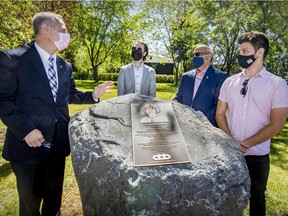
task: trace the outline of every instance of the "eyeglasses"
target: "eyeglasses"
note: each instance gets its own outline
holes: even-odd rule
[[[194,56],[198,57],[204,55],[211,54],[207,52],[196,52],[192,54],[192,58]]]
[[[141,48],[140,47],[136,48],[137,47],[132,47],[133,52],[135,50],[139,50],[137,51],[143,52]]]
[[[247,85],[249,81],[249,79],[246,79],[242,84],[243,87],[242,88],[240,91],[240,94],[243,95],[244,98],[248,90],[248,86]]]

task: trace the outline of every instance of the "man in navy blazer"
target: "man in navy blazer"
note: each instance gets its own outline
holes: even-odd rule
[[[69,120],[68,103],[94,103],[105,93],[108,88],[113,87],[113,82],[107,82],[94,88],[94,92],[80,92],[75,87],[71,65],[55,54],[57,49],[62,50],[66,48],[70,41],[70,36],[67,32],[65,24],[61,16],[50,12],[42,12],[35,15],[33,19],[33,27],[35,35],[35,43],[31,46],[0,52],[0,118],[7,127],[7,131],[3,151],[3,157],[10,162],[17,181],[17,188],[19,196],[19,215],[24,216],[40,215],[40,205],[43,200],[41,215],[60,215],[60,210],[64,175],[65,159],[70,152],[68,134],[68,124]],[[51,80],[54,82],[55,98],[52,93]],[[52,80],[49,74],[52,70],[55,75]]]
[[[133,63],[123,66],[120,70],[118,77],[118,96],[134,93],[155,97],[156,95],[156,74],[154,69],[144,64],[145,59],[148,55],[148,45],[142,41],[138,40],[134,43],[132,49],[132,53]]]
[[[216,111],[218,98],[221,87],[224,81],[227,77],[227,73],[225,73],[214,68],[211,64],[213,59],[213,55],[212,51],[208,46],[203,44],[198,44],[193,53],[193,62],[195,69],[191,71],[187,72],[182,75],[180,83],[177,94],[173,100],[193,108],[194,109],[202,112],[215,127],[217,127],[217,124],[215,118]]]

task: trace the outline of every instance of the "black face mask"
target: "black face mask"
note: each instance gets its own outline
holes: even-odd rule
[[[143,52],[137,49],[133,49],[132,52],[132,58],[136,61],[137,61],[143,58],[142,53]]]
[[[256,59],[255,59],[254,55],[244,56],[239,54],[238,56],[238,60],[239,64],[242,68],[247,68],[251,66]]]

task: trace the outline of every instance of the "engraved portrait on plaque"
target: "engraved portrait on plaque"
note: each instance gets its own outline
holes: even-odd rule
[[[171,103],[170,101],[156,101],[158,102],[135,103],[131,103],[132,136],[133,142],[133,162],[134,166],[150,166],[183,163],[192,163],[182,134]]]
[[[168,118],[166,116],[162,115],[161,116],[161,111],[159,107],[155,104],[151,103],[146,103],[143,107],[143,109],[142,109],[146,116],[141,118],[140,123],[149,123],[153,122],[157,123],[164,122],[168,122]]]

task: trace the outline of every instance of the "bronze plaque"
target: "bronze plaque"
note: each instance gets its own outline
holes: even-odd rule
[[[192,163],[182,134],[171,103],[172,102],[147,102],[145,103],[132,103],[131,106],[132,131],[133,147],[133,160],[134,166],[147,166],[171,164],[184,163]]]

